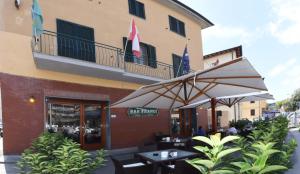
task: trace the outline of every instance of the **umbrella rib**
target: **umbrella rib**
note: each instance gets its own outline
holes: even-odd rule
[[[202,89],[202,90],[196,86],[194,86],[196,90],[197,89],[200,93],[201,92],[207,88],[213,83],[210,82],[205,82],[209,84]],[[212,98],[212,97],[205,93],[204,96],[205,94],[208,98]],[[191,84],[190,85],[192,84],[188,81],[187,83]],[[216,79],[213,81],[214,82]],[[196,93],[195,95],[197,95]]]
[[[238,100],[237,100],[235,104],[238,103],[244,99],[246,97],[242,97]]]
[[[159,89],[162,89],[160,88],[156,88],[152,90],[141,94],[134,97],[132,97],[123,101],[119,102],[116,103],[111,106],[113,106],[126,102],[135,98],[140,97],[155,91]],[[179,84],[179,83],[175,84],[176,85],[173,84],[175,86]],[[167,85],[170,86],[171,84]]]
[[[238,62],[243,60],[243,58],[238,58],[229,62],[227,62],[218,66],[216,66],[207,70],[201,72],[197,74],[196,75],[197,78],[198,76],[209,72],[214,70],[222,68],[222,67],[230,65]],[[193,78],[195,77],[190,77]]]
[[[148,105],[157,99],[171,90],[175,87],[177,86],[177,84],[175,85],[171,88],[168,89],[162,93],[159,93],[160,95],[151,100],[142,107],[144,107]],[[155,92],[157,91],[152,91]]]
[[[175,99],[178,97],[179,93],[181,90],[183,86],[183,84],[182,84],[177,93],[175,98],[174,98],[170,107],[169,110],[171,110],[175,102]],[[184,102],[183,104],[185,104]]]
[[[210,90],[216,86],[217,86],[217,84],[213,84],[210,88],[209,86],[213,83],[210,83],[207,87],[209,88],[205,88],[192,97],[188,102],[188,103],[198,97],[204,94],[204,95],[209,96],[205,93]]]
[[[189,99],[193,90],[193,89],[195,86],[194,82],[193,84],[189,84],[191,83],[188,81],[186,82],[190,85],[192,85],[192,87],[189,93],[187,98]]]
[[[229,106],[229,104],[222,99],[217,100],[217,103],[219,103],[226,106]]]
[[[201,81],[202,80],[198,81],[198,82],[213,83],[223,85],[233,86],[238,87],[242,87],[252,89],[260,90],[264,91],[268,89],[258,88],[259,87],[254,87],[243,85],[233,84],[221,82],[215,82]]]
[[[184,99],[179,96],[178,97],[181,101],[182,102],[184,103]],[[176,94],[176,92],[175,94],[172,90],[168,92],[172,93],[174,96],[175,98]],[[169,88],[167,86],[163,85],[162,86],[168,90]]]
[[[154,91],[153,93],[155,93],[162,96],[170,99],[173,100],[173,98],[171,97],[158,92]],[[176,101],[180,102],[184,102],[183,101],[176,99]],[[176,97],[176,94],[175,95]]]
[[[202,80],[217,79],[233,79],[248,78],[259,78],[259,79],[263,77],[259,76],[227,76],[225,77],[209,77],[201,78],[197,78],[197,80]]]

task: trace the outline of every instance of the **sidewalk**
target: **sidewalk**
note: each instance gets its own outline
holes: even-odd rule
[[[284,173],[289,174],[299,174],[300,172],[300,131],[299,133],[298,128],[294,128],[296,129],[291,129],[289,133],[289,136],[291,136],[291,138],[295,138],[298,144],[297,148],[292,157],[292,161],[294,164],[293,168],[289,170],[286,172]]]

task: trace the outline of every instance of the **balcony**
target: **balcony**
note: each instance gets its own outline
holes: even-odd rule
[[[173,72],[173,66],[160,62],[155,62],[153,66],[148,66],[146,62],[144,62],[140,59],[128,54],[124,55],[124,50],[119,48],[74,37],[48,31],[45,31],[37,41],[33,41],[33,56],[37,68],[61,72],[108,79],[145,84],[149,84],[169,79],[174,77]],[[124,57],[131,57],[132,62],[124,61]]]

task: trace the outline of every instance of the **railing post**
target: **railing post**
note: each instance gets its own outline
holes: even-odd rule
[[[120,68],[121,68],[120,65],[120,56],[121,58],[120,53],[121,52],[120,49],[117,49],[117,67]]]
[[[169,76],[170,74],[169,79],[173,78],[172,77],[171,66],[169,66]]]

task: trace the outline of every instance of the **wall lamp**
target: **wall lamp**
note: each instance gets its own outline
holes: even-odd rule
[[[33,96],[32,95],[29,99],[30,104],[31,103],[35,103],[36,101],[35,97]]]

